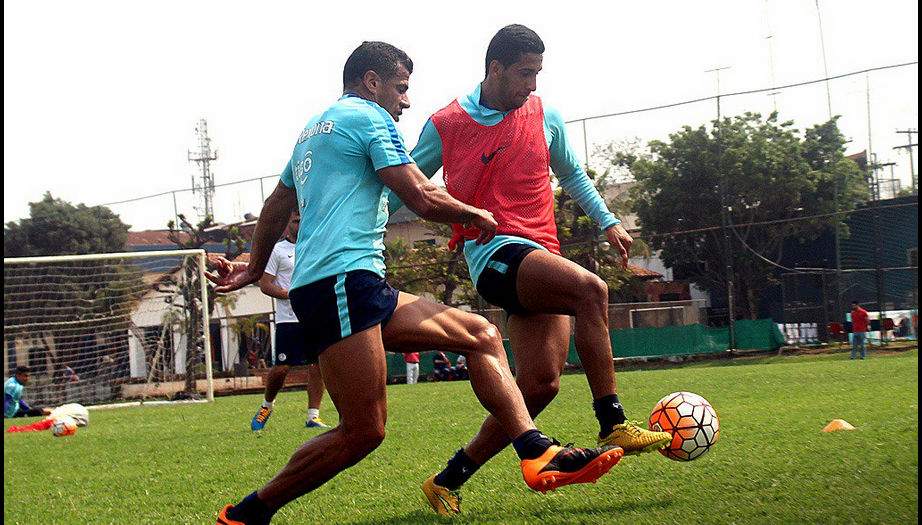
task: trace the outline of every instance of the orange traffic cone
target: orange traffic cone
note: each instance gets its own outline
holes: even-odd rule
[[[828,424],[823,430],[823,432],[827,432],[839,430],[854,430],[857,428],[852,425],[846,421],[842,419],[835,419]]]

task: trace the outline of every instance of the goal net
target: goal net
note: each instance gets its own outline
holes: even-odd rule
[[[175,398],[181,391],[189,394],[204,393],[208,400],[213,400],[211,368],[211,344],[207,287],[204,276],[205,250],[177,250],[172,251],[19,258],[4,258],[4,377],[11,377],[18,366],[28,366],[31,373],[25,397],[31,405],[49,407],[73,402],[91,405],[126,399]]]

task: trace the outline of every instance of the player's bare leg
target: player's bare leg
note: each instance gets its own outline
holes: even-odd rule
[[[386,362],[379,324],[334,344],[320,355],[319,363],[330,397],[340,414],[339,426],[318,436],[300,446],[282,470],[258,492],[259,499],[269,508],[274,510],[318,487],[339,473],[357,463],[380,445],[384,438],[386,418]]]
[[[528,311],[575,316],[576,347],[594,399],[614,394],[616,390],[608,317],[608,286],[602,279],[577,264],[562,257],[540,250],[536,250],[529,253],[521,263],[516,280],[519,300]]]
[[[536,250],[528,254],[520,265],[516,281],[519,301],[528,311],[571,315],[575,317],[575,344],[592,393],[594,410],[600,425],[599,444],[622,446],[626,454],[637,454],[665,447],[672,437],[667,433],[649,431],[627,420],[617,395],[608,318],[608,286],[602,279],[573,262],[545,251]]]
[[[472,386],[481,403],[491,414],[498,432],[505,434],[507,443],[511,440],[519,456],[526,483],[532,489],[545,492],[567,484],[592,482],[612,468],[621,458],[623,449],[607,446],[591,449],[565,448],[551,442],[535,428],[521,393],[512,376],[498,330],[484,318],[410,295],[400,293],[397,310],[383,332],[387,347],[406,352],[436,348],[466,355]],[[450,490],[436,483],[433,475],[423,485],[423,491],[435,512],[447,515],[460,513],[460,499]]]
[[[494,326],[482,317],[401,292],[395,312],[382,333],[387,347],[406,352],[430,350],[436,348],[464,355],[467,359],[472,388],[482,405],[501,422],[501,426],[507,435],[518,436],[535,427],[526,409],[524,401],[511,374],[500,334]]]
[[[290,369],[290,365],[275,365],[270,370],[266,377],[266,384],[264,397],[266,401],[273,402],[277,395],[283,387]]]
[[[325,390],[325,386],[319,364],[312,363],[308,365],[307,373],[308,377],[307,391],[308,393],[308,413],[306,427],[314,427],[327,428],[329,427],[320,417],[319,413]]]
[[[564,368],[569,348],[570,322],[569,317],[545,314],[513,314],[508,319],[509,338],[516,365],[516,382],[523,395],[530,417],[535,418],[554,399],[559,389],[559,380]],[[468,456],[478,465],[482,465],[509,445],[510,440],[494,417],[488,416],[476,436],[464,449]]]
[[[274,404],[274,400],[283,386],[288,373],[291,367],[287,365],[276,365],[271,368],[269,373],[266,377],[266,384],[263,402],[252,419],[251,424],[251,429],[255,431],[262,430],[265,426],[272,413]]]

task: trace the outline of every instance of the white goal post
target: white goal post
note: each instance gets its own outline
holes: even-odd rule
[[[11,377],[18,366],[28,366],[32,375],[24,397],[30,404],[49,407],[72,402],[90,405],[130,399],[168,398],[179,392],[193,393],[204,391],[207,401],[213,401],[212,352],[208,283],[206,279],[206,252],[200,249],[60,256],[4,258],[4,377]]]

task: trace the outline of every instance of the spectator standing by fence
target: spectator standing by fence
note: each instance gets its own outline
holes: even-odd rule
[[[868,327],[869,314],[856,302],[852,302],[851,320],[852,322],[852,339],[851,360],[856,359],[858,348],[861,352],[860,359],[866,359],[866,334]]]
[[[419,352],[413,352],[411,353],[405,353],[404,356],[406,363],[406,380],[407,384],[415,384],[418,382],[420,363],[420,356]]]

